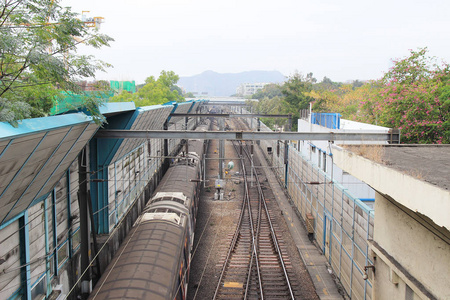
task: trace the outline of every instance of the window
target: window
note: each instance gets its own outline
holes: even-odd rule
[[[317,156],[318,158],[318,165],[319,169],[322,168],[322,155],[321,157],[322,152],[320,151],[319,151]]]
[[[151,201],[151,204],[161,201],[173,201],[184,205],[185,204],[184,200],[172,197],[160,197],[162,198],[158,198]]]
[[[406,284],[405,287],[406,285],[405,296],[405,300],[414,300],[415,298],[415,294],[413,290]]]
[[[76,251],[77,251],[78,246],[79,248],[80,242],[80,232],[79,228],[73,233],[72,238],[72,245],[74,253]]]
[[[68,258],[68,242],[66,241],[58,250],[57,252],[58,256],[58,267],[60,267],[65,263]]]
[[[45,299],[46,295],[47,283],[47,277],[44,272],[44,274],[37,284],[32,287],[31,292],[31,299]]]

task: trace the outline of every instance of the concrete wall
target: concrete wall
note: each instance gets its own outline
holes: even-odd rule
[[[447,214],[450,210],[450,192],[419,179],[381,164],[357,155],[347,150],[335,146],[333,152],[334,162],[341,168],[356,177],[370,185],[374,189],[388,195],[396,201],[412,210],[427,216],[435,223],[439,226],[450,228],[450,219]]]
[[[403,206],[377,193],[376,197],[375,208],[377,212],[376,216],[374,240],[378,246],[372,246],[374,252],[376,269],[374,291],[374,299],[407,299],[406,294],[414,293],[417,299],[450,299],[450,244],[438,236],[444,234],[450,238],[450,232],[444,229],[437,232],[426,227],[422,224],[429,221]],[[393,282],[393,271],[397,280]],[[388,254],[383,256],[383,250]]]
[[[373,299],[450,299],[450,243],[449,220],[448,213],[450,209],[450,192],[396,170],[354,154],[346,150],[337,148],[334,152],[335,161],[337,165],[369,184],[377,190],[375,205],[376,215],[373,239],[370,243],[373,259],[376,270],[373,276],[374,284]]]

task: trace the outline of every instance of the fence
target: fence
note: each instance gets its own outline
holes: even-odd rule
[[[372,281],[363,279],[364,267],[373,263],[368,256],[368,245],[367,240],[373,238],[374,212],[337,182],[331,181],[327,174],[323,172],[309,161],[290,144],[289,152],[287,183],[287,188],[292,200],[305,221],[308,213],[314,218],[314,232],[315,238],[323,253],[348,294],[353,299],[371,299],[372,291]]]

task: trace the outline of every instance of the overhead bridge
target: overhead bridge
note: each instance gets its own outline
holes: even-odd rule
[[[238,106],[251,106],[247,103],[242,101],[207,101],[200,104],[203,106],[221,106],[225,105]]]
[[[337,141],[387,141],[391,143],[398,143],[400,136],[400,131],[394,129],[387,132],[326,132],[319,132],[315,133],[307,132],[266,132],[258,131],[254,132],[250,131],[203,131],[203,132],[188,130],[184,131],[170,130],[122,130],[104,129],[98,131],[94,137],[99,138],[124,139],[124,138],[143,139],[165,138],[166,139],[207,139],[230,140],[314,140]]]
[[[248,114],[216,114],[194,113],[171,113],[170,116],[173,117],[205,117],[226,118],[256,118],[254,117],[263,118],[287,118],[291,119],[293,115],[289,114],[254,114],[256,113]]]

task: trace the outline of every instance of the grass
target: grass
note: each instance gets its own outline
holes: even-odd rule
[[[390,165],[390,163],[383,159],[385,155],[385,148],[381,145],[369,145],[364,144],[360,145],[343,145],[343,147],[349,151],[353,152],[354,154],[362,156],[372,161],[385,165]],[[424,180],[427,174],[424,174],[421,170],[415,169],[401,169],[400,171],[406,175],[408,175],[412,177],[420,180]]]
[[[410,169],[412,170],[408,170],[404,171],[405,174],[420,180],[423,180],[425,177],[423,173],[419,170],[415,169]]]

